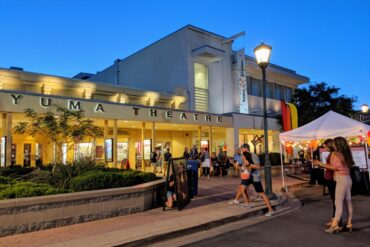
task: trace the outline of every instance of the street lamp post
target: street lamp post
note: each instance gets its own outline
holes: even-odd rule
[[[271,166],[269,158],[268,141],[268,128],[266,100],[266,73],[265,71],[268,66],[272,47],[263,43],[259,44],[254,50],[257,62],[262,71],[262,85],[263,107],[263,111],[264,129],[265,161],[264,167],[265,177],[265,188],[267,196],[272,196],[272,185],[271,170]]]
[[[367,104],[363,104],[362,106],[361,104],[361,109],[362,113],[367,114],[369,109],[368,105]]]

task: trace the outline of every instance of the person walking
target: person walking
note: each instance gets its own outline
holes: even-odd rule
[[[247,208],[252,208],[252,204],[251,206],[249,202],[249,197],[247,193],[247,188],[250,183],[250,174],[252,169],[251,166],[251,158],[246,154],[247,155],[242,155],[242,162],[240,165],[237,161],[233,163],[234,166],[237,171],[240,171],[240,175],[241,181],[237,191],[237,193],[234,200],[229,203],[230,204],[240,204],[240,200],[239,202],[240,197],[243,197],[244,201],[244,205],[241,206]]]
[[[213,174],[211,175],[215,176],[219,176],[220,173],[219,166],[220,168],[219,163],[216,153],[217,152],[212,152],[211,158],[211,162],[213,167]]]
[[[158,168],[159,166],[159,173],[162,173],[163,157],[161,146],[157,147],[157,170]]]
[[[265,193],[261,182],[261,177],[260,170],[261,166],[260,165],[260,161],[257,155],[253,153],[250,152],[250,148],[249,144],[246,143],[242,145],[242,148],[243,156],[246,156],[247,160],[251,161],[250,167],[252,168],[251,175],[251,183],[253,186],[256,192],[263,200],[268,209],[268,212],[264,215],[267,216],[271,216],[273,215],[273,211],[270,200],[269,199]]]
[[[156,173],[157,173],[157,156],[158,156],[157,152],[157,148],[155,148],[155,150],[151,152],[150,160],[151,164],[151,165],[153,168],[153,172]]]
[[[208,152],[208,148],[202,148],[201,151],[200,157],[201,163],[201,167],[202,165],[203,171],[202,176],[205,177],[210,178],[210,157]]]
[[[334,180],[336,181],[335,198],[335,207],[336,207],[334,220],[331,222],[331,226],[324,232],[331,233],[339,233],[340,228],[339,226],[339,222],[342,216],[344,203],[346,203],[348,211],[348,218],[346,227],[351,233],[352,229],[353,207],[351,197],[351,193],[352,181],[350,175],[350,169],[354,164],[352,154],[350,149],[345,138],[341,137],[335,137],[334,140],[334,148],[335,150],[332,154],[330,158],[330,164],[324,164],[317,160],[313,161],[317,164],[325,168],[330,169],[334,171]]]
[[[163,173],[165,176],[168,166],[169,159],[173,156],[172,155],[170,152],[170,150],[171,149],[167,148],[166,153],[164,155],[163,169]]]

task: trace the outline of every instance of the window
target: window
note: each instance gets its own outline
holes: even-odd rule
[[[286,87],[285,88],[285,99],[287,102],[291,102],[292,100],[292,88]]]
[[[279,100],[283,100],[284,99],[283,94],[283,86],[278,84],[275,84],[275,99]]]
[[[267,82],[266,85],[266,98],[274,98],[273,85],[273,83],[269,82]]]
[[[253,78],[251,80],[251,95],[258,96],[262,96],[262,88],[261,81]]]
[[[208,81],[208,70],[207,66],[202,64],[196,63],[194,63],[194,87],[195,93],[194,91],[195,99],[195,110],[198,111],[208,112],[209,108],[209,102]]]

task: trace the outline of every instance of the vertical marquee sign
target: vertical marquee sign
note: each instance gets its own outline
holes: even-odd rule
[[[247,80],[245,66],[245,59],[244,48],[239,50],[238,50],[236,55],[237,57],[237,81],[239,85],[240,106],[240,113],[250,114],[249,113],[248,100],[248,96],[247,87],[248,89]]]

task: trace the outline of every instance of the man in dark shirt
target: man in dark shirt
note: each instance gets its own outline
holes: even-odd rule
[[[164,153],[164,158],[163,167],[164,177],[166,174],[167,169],[168,165],[168,162],[169,160],[172,156],[171,152],[170,154],[170,150],[168,147],[167,150],[165,154]]]
[[[156,147],[155,149],[151,154],[150,159],[151,165],[153,168],[153,172],[156,173],[157,173],[157,151],[156,153],[157,149]]]

